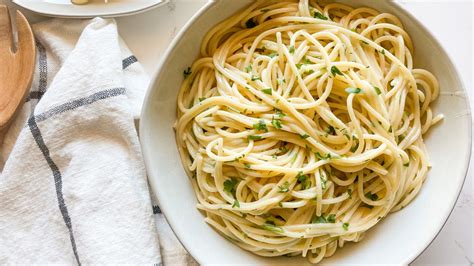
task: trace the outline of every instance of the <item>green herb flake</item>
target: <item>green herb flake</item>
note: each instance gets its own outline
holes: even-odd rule
[[[207,99],[205,98],[207,97],[201,97],[197,100],[199,100],[199,102],[201,102]]]
[[[369,192],[365,194],[365,197],[369,198],[370,200],[374,201],[378,200],[378,196],[377,194],[373,194],[370,192]]]
[[[238,200],[235,200],[232,206],[232,208],[236,208],[234,207],[240,208],[240,204]]]
[[[247,73],[251,72],[252,70],[252,65],[248,65],[245,69]]]
[[[335,214],[330,214],[327,218],[323,216],[314,216],[312,219],[311,223],[315,224],[320,223],[335,223]]]
[[[259,120],[259,122],[253,125],[253,128],[258,131],[263,131],[268,132],[268,130],[267,126],[265,122],[265,120]]]
[[[281,146],[280,148],[279,146],[279,150],[283,153],[286,153],[288,150],[289,149],[285,146]]]
[[[287,115],[283,113],[282,110],[278,109],[275,109],[276,114],[281,118],[285,116]]]
[[[326,130],[327,133],[331,135],[335,135],[336,133],[335,128],[332,126],[330,124]]]
[[[285,193],[289,191],[289,189],[290,183],[287,181],[285,181],[282,185],[278,186],[279,190],[278,192],[281,193]]]
[[[261,78],[259,76],[253,75],[251,77],[252,82],[253,81],[260,80],[261,82]]]
[[[260,140],[264,137],[261,136],[255,135],[250,135],[246,137],[249,139],[247,140]]]
[[[347,194],[349,195],[349,199],[352,199],[352,189],[348,188],[350,189],[347,189]]]
[[[363,40],[359,41],[363,44],[364,44],[368,45],[369,43]]]
[[[327,218],[328,223],[335,223],[335,214],[330,214]]]
[[[236,185],[238,184],[238,180],[234,179],[236,178],[231,177],[231,178],[226,180],[223,184],[224,188],[224,191],[228,192],[230,194],[235,195],[236,189]]]
[[[325,190],[327,186],[327,179],[321,177],[320,180],[321,178],[321,184],[322,190]]]
[[[282,128],[281,124],[281,120],[280,119],[276,119],[273,117],[271,122],[273,126],[277,129],[281,129]]]
[[[272,88],[265,88],[267,89],[262,89],[262,93],[263,92],[268,95],[272,95]]]
[[[409,166],[409,162],[406,163],[402,165],[405,167],[408,167]]]
[[[278,56],[278,53],[275,52],[268,55],[271,59],[272,58],[276,56]]]
[[[331,73],[333,76],[334,77],[337,75],[339,75],[343,76],[343,74],[336,66],[332,66],[331,69]]]
[[[323,216],[314,216],[311,221],[311,223],[315,224],[322,223],[327,223],[327,221],[325,217]]]
[[[374,89],[378,96],[379,95],[381,94],[381,92],[380,88],[379,88],[375,86],[374,85]]]
[[[383,55],[385,55],[385,49],[383,49],[379,52]]]
[[[351,147],[350,151],[353,153],[356,152],[356,151],[359,147],[359,141],[357,140],[355,145]]]
[[[348,231],[349,227],[349,223],[343,223],[342,226],[345,231]]]
[[[262,229],[270,231],[276,233],[282,233],[285,231],[282,228],[272,224],[266,223],[262,225],[261,226]]]
[[[305,189],[309,188],[311,184],[310,184],[308,176],[303,174],[303,172],[299,172],[296,178],[298,182],[302,185],[303,189]]]
[[[289,47],[289,50],[290,54],[293,54],[295,50],[295,48],[293,45]]]
[[[299,64],[296,64],[297,69],[300,69],[303,64],[301,63],[297,63]]]
[[[191,68],[189,67],[183,71],[183,74],[185,79],[192,74]]]
[[[319,152],[316,152],[315,155],[319,160],[326,160],[331,159],[331,154],[328,153],[326,156],[322,156]]]
[[[315,12],[314,14],[314,18],[317,18],[323,20],[328,20],[328,17],[324,16],[323,14],[319,12]]]
[[[361,92],[362,90],[360,88],[356,88],[348,87],[350,88],[346,88],[345,91],[348,93],[352,93],[357,94]]]
[[[251,164],[247,163],[244,163],[245,168],[250,169],[251,168]]]
[[[299,136],[301,137],[299,138],[306,139],[310,137],[308,134],[300,134]]]

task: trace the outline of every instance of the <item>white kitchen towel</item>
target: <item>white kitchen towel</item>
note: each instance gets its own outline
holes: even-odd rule
[[[55,19],[42,22],[33,26],[37,42],[37,69],[27,101],[9,130],[0,149],[0,264],[23,263],[59,263],[63,264],[120,263],[172,264],[176,262],[185,264],[188,257],[165,223],[156,228],[155,219],[164,221],[157,206],[153,208],[157,214],[154,218],[138,137],[133,123],[139,114],[144,94],[149,81],[141,66],[119,37],[115,21],[97,18],[83,21]],[[166,239],[167,246],[160,245],[159,237]]]

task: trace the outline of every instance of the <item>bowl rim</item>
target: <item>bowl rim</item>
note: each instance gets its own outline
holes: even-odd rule
[[[144,139],[144,132],[146,129],[146,124],[142,122],[147,112],[148,107],[151,102],[150,96],[155,89],[158,79],[160,78],[163,67],[168,58],[174,51],[177,45],[188,31],[193,24],[212,7],[223,0],[208,0],[208,2],[197,11],[185,24],[167,47],[160,60],[157,68],[153,74],[146,93],[141,111],[139,126],[139,134],[140,140]],[[444,219],[439,220],[437,232],[431,236],[431,240],[428,241],[420,248],[408,255],[404,261],[399,263],[408,265],[416,260],[434,241],[441,232],[451,215],[459,198],[467,177],[472,154],[472,111],[469,99],[466,97],[464,101],[469,110],[465,117],[466,120],[470,121],[468,129],[468,150],[463,163],[464,172],[463,177],[457,188],[456,196],[451,199],[450,208]],[[399,12],[406,16],[414,22],[418,28],[425,32],[432,40],[434,44],[438,48],[446,55],[448,67],[454,70],[455,77],[459,82],[460,86],[460,91],[467,92],[464,80],[462,79],[457,65],[453,63],[453,59],[442,44],[428,28],[416,17],[410,12],[400,3],[393,0],[383,0],[389,5],[393,6]],[[162,208],[165,219],[178,240],[184,248],[199,264],[204,264],[200,257],[178,237],[173,225],[174,223],[166,217],[166,208]],[[149,172],[148,166],[152,164],[151,158],[147,156],[149,148],[143,141],[140,141],[147,174]],[[158,193],[154,191],[152,184],[151,191],[160,202],[160,197]],[[155,183],[149,177],[148,182]]]

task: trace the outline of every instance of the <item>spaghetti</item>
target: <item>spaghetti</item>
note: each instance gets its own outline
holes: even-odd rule
[[[438,97],[438,81],[429,71],[413,68],[413,44],[396,16],[365,7],[355,8],[337,3],[322,5],[313,0],[287,1],[258,1],[211,29],[203,39],[200,58],[187,70],[178,98],[178,120],[175,127],[178,146],[183,163],[193,185],[198,201],[197,207],[206,215],[205,220],[221,234],[242,248],[263,256],[305,256],[314,264],[331,255],[347,241],[358,242],[368,230],[389,213],[402,209],[418,194],[430,166],[428,156],[423,140],[423,134],[443,117],[433,115],[429,105]]]

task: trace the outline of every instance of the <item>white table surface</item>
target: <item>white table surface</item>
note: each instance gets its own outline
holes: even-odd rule
[[[423,1],[399,0],[403,7],[416,16],[436,37],[451,57],[461,74],[472,104],[473,95],[472,80],[473,70],[472,66],[473,58],[472,48],[473,44],[473,2],[468,0],[462,1]],[[173,38],[190,17],[204,4],[207,0],[172,0],[167,6],[139,15],[149,17],[150,21],[155,21],[153,27],[159,27],[162,33],[160,36],[147,36],[148,29],[140,24],[134,16],[118,19],[119,29],[124,32],[123,36],[129,46],[150,74],[155,72],[159,60]],[[469,171],[463,189],[456,205],[449,219],[440,233],[427,249],[414,261],[411,265],[473,265],[474,260],[473,241],[473,214],[474,210],[473,193],[472,171]]]
[[[473,71],[472,63],[473,59],[473,2],[468,0],[461,1],[437,0],[426,1],[420,0],[398,0],[406,9],[417,17],[434,34],[451,57],[461,74],[472,105],[473,95],[472,79]],[[172,0],[165,6],[137,15],[117,19],[121,35],[150,75],[155,72],[161,57],[173,38],[186,22],[199,8],[203,6],[206,0]],[[474,260],[473,237],[474,226],[473,219],[474,209],[472,171],[470,170],[458,201],[449,219],[440,233],[427,249],[414,261],[411,265],[473,265]],[[159,29],[160,35],[150,34],[152,28]],[[11,4],[9,0],[0,0],[0,4],[4,3]],[[143,21],[150,21],[150,25],[143,25]],[[29,17],[34,21],[41,18]]]

